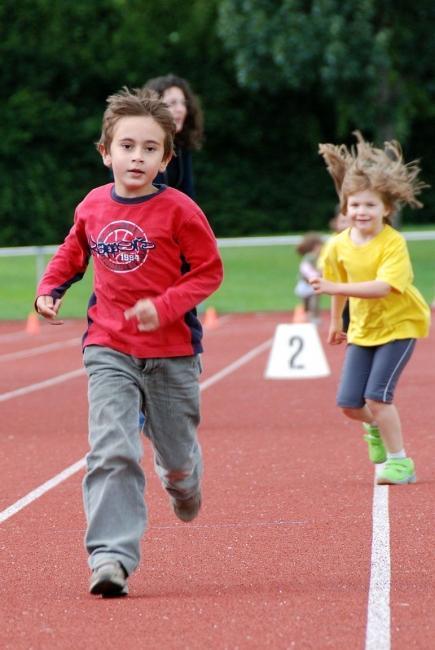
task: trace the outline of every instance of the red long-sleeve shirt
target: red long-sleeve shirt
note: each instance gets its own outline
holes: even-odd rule
[[[65,240],[49,263],[37,289],[37,295],[50,295],[55,299],[61,297],[72,283],[82,278],[92,254],[94,265],[94,285],[88,308],[88,328],[84,338],[84,345],[102,345],[142,358],[185,356],[201,352],[202,329],[194,308],[218,288],[223,278],[223,269],[215,238],[205,216],[197,204],[177,190],[162,185],[155,194],[133,199],[125,199],[115,194],[113,184],[107,184],[91,191],[77,207],[73,226]],[[160,328],[151,332],[139,332],[136,319],[125,320],[125,310],[144,297],[152,300],[158,313]]]

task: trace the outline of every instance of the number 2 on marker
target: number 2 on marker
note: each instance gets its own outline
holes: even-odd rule
[[[295,349],[289,360],[289,366],[294,369],[301,369],[305,368],[303,364],[297,364],[296,360],[302,352],[304,346],[304,342],[302,337],[298,336],[292,336],[289,341],[290,348],[295,348]]]

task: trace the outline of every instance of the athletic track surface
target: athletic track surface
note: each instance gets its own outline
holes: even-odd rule
[[[85,323],[69,321],[58,328],[41,322],[39,334],[28,334],[23,323],[0,323],[0,492],[1,606],[0,649],[5,650],[100,649],[236,650],[253,649],[303,649],[428,650],[435,647],[433,527],[434,522],[435,334],[419,343],[397,391],[396,401],[402,416],[407,450],[416,460],[418,483],[408,486],[376,487],[358,424],[345,420],[333,403],[344,348],[326,346],[326,316],[319,331],[332,372],[328,378],[291,380],[264,380],[264,373],[276,324],[290,321],[290,314],[223,315],[205,334],[204,372],[201,379],[203,416],[200,433],[205,458],[204,503],[200,516],[189,525],[178,521],[170,510],[168,500],[153,471],[151,449],[145,441],[144,465],[148,480],[146,494],[150,519],[140,569],[130,578],[130,597],[123,599],[103,599],[87,594],[89,572],[83,542],[85,525],[81,497],[83,458],[87,450],[86,380],[81,363],[80,339]]]

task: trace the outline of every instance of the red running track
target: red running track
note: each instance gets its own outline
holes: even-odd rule
[[[388,617],[374,626],[374,639],[367,641],[368,598],[373,586],[372,526],[373,474],[357,425],[344,419],[333,404],[343,350],[324,344],[326,325],[319,328],[332,375],[322,379],[264,380],[269,349],[258,347],[272,338],[277,324],[287,321],[288,313],[221,317],[216,328],[206,331],[202,398],[203,416],[200,435],[205,457],[204,508],[196,521],[184,525],[174,517],[152,468],[151,450],[145,441],[145,464],[150,525],[143,542],[142,566],[131,578],[128,599],[104,600],[87,594],[88,571],[83,543],[85,525],[81,499],[82,469],[11,515],[10,506],[84,457],[87,450],[86,378],[82,372],[65,381],[20,394],[15,391],[82,368],[78,339],[85,325],[72,321],[59,328],[43,323],[39,335],[26,335],[20,322],[0,325],[0,459],[2,523],[0,541],[2,559],[0,647],[4,650],[41,650],[83,648],[218,649],[226,650],[315,648],[396,650],[433,648],[433,521],[434,429],[433,368],[435,364],[435,335],[419,344],[397,392],[407,447],[417,463],[418,484],[383,489],[388,498],[390,543],[385,555],[391,563],[391,579],[379,589],[387,592]],[[374,584],[374,603],[383,598]],[[254,350],[240,365],[230,366]]]

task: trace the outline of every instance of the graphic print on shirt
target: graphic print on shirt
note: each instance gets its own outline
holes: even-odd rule
[[[117,273],[123,273],[137,270],[145,261],[148,255],[148,251],[155,248],[155,244],[149,241],[145,233],[138,225],[128,221],[119,220],[111,222],[103,228],[97,236],[96,240],[91,236],[89,242],[91,253],[96,257],[109,269]]]

